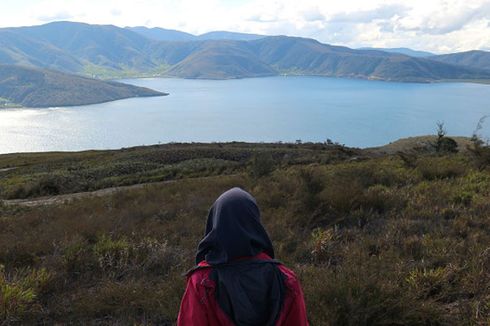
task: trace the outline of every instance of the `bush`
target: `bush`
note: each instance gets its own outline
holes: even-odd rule
[[[253,155],[251,160],[249,168],[249,173],[252,178],[257,179],[269,175],[274,169],[275,164],[272,155],[269,153],[260,152]]]
[[[8,324],[25,320],[27,314],[32,313],[31,309],[36,302],[37,298],[49,281],[51,276],[45,269],[33,270],[18,270],[10,274],[6,273],[4,265],[0,265],[0,321],[4,324]]]
[[[417,167],[424,179],[429,180],[452,178],[458,177],[463,175],[466,173],[467,169],[464,163],[459,161],[453,160],[447,157],[433,158],[435,157],[430,157],[419,160]]]

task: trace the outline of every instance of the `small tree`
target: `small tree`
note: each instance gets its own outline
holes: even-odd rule
[[[260,152],[253,155],[249,169],[249,175],[255,179],[269,175],[274,170],[275,166],[273,158],[271,154],[269,153]]]
[[[437,125],[437,139],[434,145],[433,145],[437,153],[454,153],[458,151],[458,147],[457,143],[454,139],[447,137],[446,138],[447,133],[446,129],[444,127],[444,123],[442,122],[438,122]]]
[[[472,155],[477,166],[481,171],[490,165],[490,145],[488,141],[483,140],[479,133],[482,128],[485,121],[488,116],[483,116],[479,121],[471,138],[472,146],[468,146],[468,150]]]

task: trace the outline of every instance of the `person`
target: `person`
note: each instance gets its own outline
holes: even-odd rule
[[[211,207],[207,221],[205,235],[198,246],[195,267],[187,273],[187,286],[181,302],[177,325],[208,326],[248,325],[273,326],[303,326],[308,324],[303,293],[298,280],[294,273],[274,258],[274,250],[270,239],[260,220],[260,212],[255,199],[247,192],[239,188],[233,188],[222,194]]]

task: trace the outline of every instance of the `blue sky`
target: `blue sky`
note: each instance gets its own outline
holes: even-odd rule
[[[196,34],[207,32],[213,30],[226,30],[274,35],[279,34],[312,37],[326,43],[337,44],[353,47],[371,46],[384,47],[408,47],[440,53],[476,49],[490,50],[490,0],[307,0],[82,0],[9,0],[0,2],[0,26],[4,27],[41,24],[58,20],[68,20],[99,24],[112,24],[120,26],[134,26],[139,25],[177,29]]]

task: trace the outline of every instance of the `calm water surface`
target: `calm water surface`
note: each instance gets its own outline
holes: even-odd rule
[[[69,151],[91,149],[106,149],[171,142],[247,141],[254,142],[294,141],[298,139],[305,141],[324,141],[328,138],[350,146],[364,147],[381,145],[403,137],[434,133],[437,121],[443,121],[449,133],[453,135],[471,135],[480,117],[490,114],[490,85],[456,83],[422,84],[394,83],[313,77],[273,77],[223,81],[168,79],[132,79],[124,82],[169,92],[167,97],[131,99],[96,105],[66,108],[32,109],[0,109],[0,153],[43,151]],[[483,136],[490,136],[490,122],[484,129]]]

